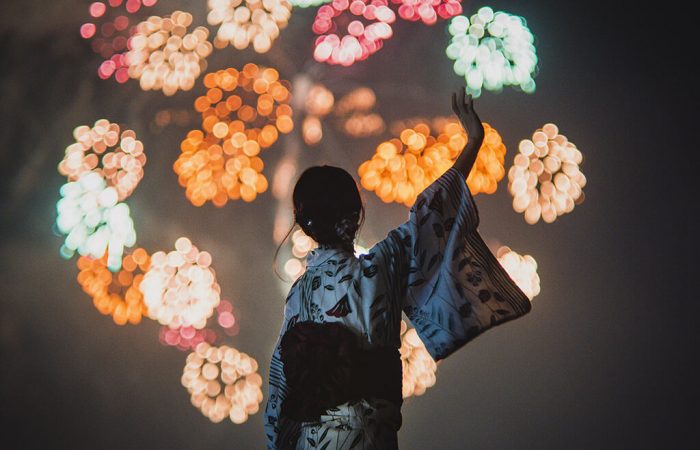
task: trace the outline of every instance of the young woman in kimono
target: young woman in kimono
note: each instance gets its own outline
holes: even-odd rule
[[[354,257],[353,240],[365,214],[357,187],[352,177],[343,169],[327,166],[309,168],[300,176],[293,193],[296,223],[320,245],[307,256],[307,270],[293,285],[286,299],[283,324],[270,366],[268,399],[264,416],[264,424],[268,449],[398,449],[397,433],[401,425],[401,364],[399,352],[401,312],[405,312],[432,357],[437,361],[445,358],[489,328],[524,315],[530,310],[530,302],[492,255],[477,231],[479,220],[477,208],[465,182],[483,140],[484,132],[470,97],[462,90],[452,95],[452,106],[469,136],[468,143],[452,167],[420,194],[410,212],[408,221],[391,231],[365,255]]]

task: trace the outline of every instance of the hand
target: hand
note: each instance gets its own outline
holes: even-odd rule
[[[455,114],[457,115],[468,135],[468,146],[478,149],[480,148],[484,138],[484,129],[480,119],[474,110],[473,103],[473,99],[470,95],[466,95],[465,88],[460,88],[457,92],[453,92],[452,97],[452,107]]]

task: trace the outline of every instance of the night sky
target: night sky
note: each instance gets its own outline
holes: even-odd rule
[[[193,100],[204,91],[200,77],[193,90],[166,97],[159,91],[143,92],[133,80],[124,85],[96,77],[99,58],[77,32],[87,17],[88,1],[3,1],[0,7],[0,261],[0,448],[264,449],[262,410],[267,399],[267,367],[281,323],[284,293],[271,267],[276,246],[271,234],[277,202],[269,192],[252,203],[230,202],[224,208],[194,207],[187,201],[172,169],[183,136],[196,124],[155,128],[154,117],[160,110],[191,111]],[[697,275],[697,241],[693,240],[697,187],[692,161],[697,150],[689,131],[697,114],[689,104],[697,98],[697,79],[690,79],[698,48],[683,49],[688,31],[681,9],[666,1],[645,12],[634,3],[493,1],[488,6],[525,17],[537,40],[539,72],[534,96],[508,89],[499,94],[485,93],[475,104],[480,116],[500,132],[508,149],[506,160],[509,167],[519,141],[550,120],[583,152],[586,201],[552,224],[529,225],[512,208],[504,179],[494,195],[477,195],[481,234],[490,246],[506,245],[537,260],[542,289],[528,316],[489,331],[439,365],[436,386],[404,403],[399,441],[401,449],[523,449],[692,448],[700,421],[697,371],[690,370],[697,357],[697,292],[690,280]],[[62,239],[52,231],[62,178],[56,170],[75,127],[104,117],[134,129],[149,155],[144,178],[128,202],[138,235],[137,244],[151,252],[171,249],[176,238],[184,235],[212,254],[219,284],[239,312],[240,333],[223,341],[258,359],[265,397],[260,411],[243,424],[212,423],[193,407],[180,381],[186,353],[159,344],[157,323],[147,320],[137,326],[120,327],[97,312],[76,281],[76,260],[64,261],[58,252]],[[408,117],[451,114],[449,95],[461,83],[444,51],[449,38],[444,21],[432,27],[398,20],[394,35],[376,55],[349,68],[330,67],[312,61],[312,10],[294,9],[290,23],[267,55],[229,48],[212,52],[209,71],[253,62],[274,66],[288,80],[305,72],[340,96],[358,86],[369,86],[377,93],[378,111],[387,122]],[[316,148],[301,148],[300,167],[322,163],[341,166],[357,177],[357,167],[388,134],[353,140],[328,125],[323,142]],[[383,203],[372,193],[364,192],[368,218],[359,238],[370,246],[407,218],[407,207]],[[195,25],[205,25],[206,1],[161,1],[151,10],[162,16],[178,8],[193,13]],[[287,147],[300,144],[297,128],[263,155],[269,180]],[[465,11],[470,14],[483,4],[464,0]]]

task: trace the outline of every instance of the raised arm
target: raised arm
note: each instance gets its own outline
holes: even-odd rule
[[[459,91],[452,93],[452,107],[454,112],[460,120],[468,135],[468,141],[465,147],[460,154],[455,162],[454,167],[462,174],[464,178],[467,178],[472,168],[484,138],[484,129],[480,119],[474,110],[473,100],[471,96],[466,94],[464,88],[460,88]]]

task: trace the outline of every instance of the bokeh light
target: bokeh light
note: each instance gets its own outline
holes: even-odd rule
[[[494,12],[490,7],[482,7],[470,18],[459,16],[452,19],[448,28],[452,38],[446,50],[447,56],[455,61],[454,70],[456,74],[465,78],[467,93],[479,98],[483,89],[498,92],[505,86],[517,86],[527,93],[534,93],[536,86],[533,77],[537,68],[537,59],[533,36],[528,28],[524,18],[503,12]]]
[[[101,314],[111,316],[117,325],[138,324],[147,313],[142,294],[139,287],[144,273],[148,270],[150,263],[150,257],[144,249],[138,248],[123,257],[121,268],[117,273],[112,273],[107,266],[107,255],[97,259],[83,256],[79,258],[77,264],[79,271],[77,278],[78,282],[82,288],[93,300],[93,304]]]
[[[362,60],[381,49],[384,40],[388,39],[394,34],[390,24],[395,21],[395,14],[388,6],[388,0],[334,0],[329,4],[321,6],[318,10],[312,28],[313,32],[320,36],[315,41],[314,57],[316,61],[346,66],[350,66],[356,61]]]
[[[261,389],[262,379],[257,372],[258,364],[255,359],[231,347],[224,345],[218,347],[212,346],[207,343],[200,343],[193,352],[188,355],[181,380],[182,385],[186,388],[191,397],[192,404],[214,423],[218,423],[229,417],[232,422],[238,424],[246,422],[249,416],[257,412],[264,396]]]
[[[400,352],[403,372],[402,395],[404,399],[413,396],[419,396],[425,393],[427,389],[435,384],[436,378],[437,363],[430,355],[414,328],[409,329],[405,321],[401,320],[401,343]]]
[[[498,250],[496,255],[499,262],[516,284],[527,296],[531,300],[540,293],[540,279],[537,270],[537,264],[534,258],[530,255],[521,255],[515,252],[506,246],[502,246]]]
[[[92,2],[88,9],[90,19],[80,26],[80,36],[85,39],[91,39],[91,46],[94,52],[104,58],[97,70],[98,76],[103,79],[107,79],[114,75],[115,80],[120,83],[124,83],[129,79],[128,66],[125,56],[128,40],[135,31],[135,27],[131,25],[132,19],[128,16],[139,11],[142,6],[149,7],[156,4],[157,0],[110,0],[106,2]]]
[[[338,124],[341,131],[347,135],[354,138],[361,138],[376,135],[381,133],[385,130],[386,126],[382,116],[372,110],[376,107],[376,96],[373,90],[367,87],[361,87],[352,90],[341,98],[334,109],[334,114],[338,119]]]
[[[280,30],[286,27],[291,15],[292,4],[287,0],[207,0],[209,11],[207,20],[210,25],[220,25],[213,44],[218,48],[222,48],[229,44],[239,50],[245,49],[252,43],[254,50],[259,53],[265,53],[270,49],[273,42],[280,35]]]
[[[575,206],[583,202],[585,198],[582,188],[586,185],[586,178],[579,167],[583,159],[582,153],[564,135],[560,134],[557,125],[548,123],[534,133],[531,139],[522,140],[519,145],[519,150],[514,159],[514,163],[508,172],[508,188],[513,198],[513,207],[516,212],[523,213],[525,221],[529,224],[535,224],[541,219],[548,224],[554,222],[558,216],[571,212]]]
[[[240,328],[238,319],[236,316],[237,312],[229,300],[223,299],[216,308],[216,323],[225,331],[223,332],[229,336],[233,336],[237,335]]]
[[[292,131],[293,125],[289,86],[287,80],[280,80],[278,72],[272,68],[260,67],[252,63],[245,65],[241,71],[231,68],[207,74],[203,81],[208,90],[206,94],[197,98],[194,105],[196,110],[202,114],[202,130],[191,130],[181,144],[181,153],[173,167],[181,186],[186,187],[186,196],[193,205],[200,206],[209,200],[217,207],[223,207],[229,199],[242,199],[249,202],[268,189],[268,180],[262,173],[264,162],[259,156],[261,149],[268,148],[277,141],[280,133],[286,134]]]
[[[467,143],[467,137],[461,125],[456,121],[446,121],[437,137],[431,136],[429,124],[420,123],[413,128],[407,128],[401,131],[399,139],[395,138],[378,145],[371,159],[362,163],[358,169],[362,187],[377,194],[385,202],[393,202],[402,203],[409,207],[413,205],[418,195],[429,185],[451,167],[457,157]],[[496,192],[497,182],[505,176],[503,164],[506,149],[498,133],[488,124],[484,122],[485,137],[469,176],[466,181],[472,194]]]
[[[171,328],[168,326],[161,326],[159,333],[159,340],[162,345],[167,346],[175,347],[179,350],[184,351],[194,350],[200,343],[205,342],[210,344],[214,344],[217,338],[216,333],[212,330],[207,328],[201,329],[197,329],[192,326],[186,326],[175,328]]]
[[[432,25],[436,23],[438,18],[447,19],[462,13],[462,9],[461,0],[390,0],[395,4],[400,5],[398,8],[398,14],[403,19],[411,21],[417,21],[421,20],[425,25]]]
[[[98,259],[107,254],[107,265],[110,270],[117,271],[121,267],[124,248],[134,246],[136,239],[136,234],[128,205],[118,202],[118,193],[114,187],[108,187],[102,175],[93,171],[82,175],[78,180],[66,183],[60,189],[61,198],[57,203],[57,216],[56,223],[58,231],[66,236],[61,252],[62,257],[68,259],[76,253]]]
[[[298,229],[293,232],[290,240],[291,242],[291,254],[285,262],[283,266],[284,273],[292,280],[295,280],[302,275],[306,268],[306,258],[307,254],[319,245],[309,236],[304,233],[302,229]]]
[[[65,150],[65,156],[58,166],[59,173],[67,176],[69,181],[75,181],[83,174],[93,171],[100,173],[106,181],[107,185],[116,189],[119,201],[123,200],[131,194],[143,177],[143,167],[146,161],[142,142],[136,139],[134,131],[126,129],[120,132],[119,124],[111,123],[105,119],[97,120],[93,127],[81,126],[74,128],[73,135],[76,142],[68,146]]]
[[[319,143],[323,136],[323,132],[321,120],[330,113],[334,105],[334,97],[333,93],[320,83],[315,83],[309,90],[304,103],[304,111],[306,115],[302,123],[302,136],[306,145],[315,145]]]
[[[211,266],[212,258],[208,252],[199,250],[188,238],[182,237],[175,242],[175,250],[168,252],[158,251],[151,256],[151,266],[144,276],[141,286],[149,316],[162,324],[174,329],[191,326],[197,329],[202,329],[220,301],[220,288],[216,280],[215,273]]]
[[[206,68],[206,58],[214,48],[208,40],[209,31],[206,27],[198,26],[189,34],[187,30],[192,22],[192,15],[186,12],[175,11],[168,17],[152,16],[137,25],[136,31],[129,41],[129,50],[126,55],[126,61],[129,66],[128,73],[131,78],[138,79],[143,90],[162,90],[165,95],[173,95],[179,90],[189,90],[193,88],[195,81]]]

